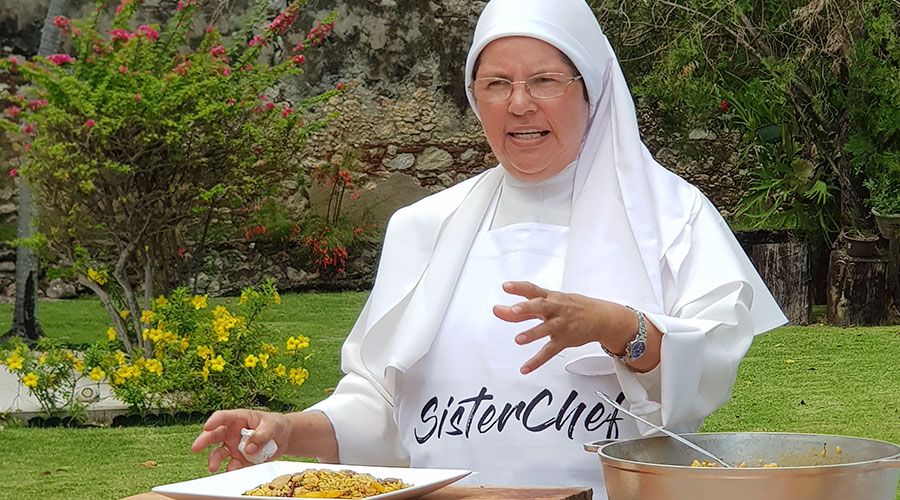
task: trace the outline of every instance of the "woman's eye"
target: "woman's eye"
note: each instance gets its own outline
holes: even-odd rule
[[[503,80],[492,80],[487,83],[486,88],[491,89],[498,89],[502,88],[506,86],[508,82],[507,82]]]

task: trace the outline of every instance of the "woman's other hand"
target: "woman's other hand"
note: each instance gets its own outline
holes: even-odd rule
[[[255,430],[249,438],[244,452],[251,456],[259,452],[269,440],[274,440],[278,448],[270,460],[286,454],[300,456],[317,457],[321,461],[338,462],[337,444],[332,425],[323,413],[315,411],[286,414],[243,409],[219,411],[213,413],[204,425],[203,430],[193,443],[191,449],[195,453],[218,444],[209,454],[208,465],[210,472],[217,472],[224,460],[229,459],[226,470],[231,471],[253,464],[237,449],[241,439],[241,430],[245,428]]]
[[[634,312],[622,305],[577,294],[547,290],[529,282],[507,282],[502,285],[505,292],[527,299],[511,306],[494,305],[493,313],[502,320],[515,323],[535,319],[542,320],[540,324],[517,335],[515,340],[518,345],[525,345],[547,336],[548,341],[538,352],[521,367],[521,372],[526,375],[541,366],[565,348],[581,346],[593,341],[599,342],[613,353],[624,353],[626,344],[632,340],[638,328],[638,322]],[[647,350],[641,358],[629,366],[638,371],[648,371],[658,365],[661,333],[648,321],[648,333]]]

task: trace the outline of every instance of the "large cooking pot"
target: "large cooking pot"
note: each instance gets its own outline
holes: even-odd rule
[[[900,474],[900,446],[877,440],[830,435],[781,433],[699,433],[682,435],[687,439],[732,464],[746,463],[747,467],[725,468],[691,467],[693,460],[710,460],[672,438],[661,436],[617,441],[611,440],[585,444],[585,450],[599,454],[609,500],[894,500]],[[766,463],[780,466],[776,468],[762,468]]]

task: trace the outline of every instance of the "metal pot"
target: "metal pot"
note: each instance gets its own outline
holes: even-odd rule
[[[894,500],[900,475],[900,446],[877,440],[831,435],[780,433],[697,433],[682,436],[732,464],[746,463],[747,467],[723,468],[690,467],[693,460],[707,460],[698,453],[669,437],[660,436],[619,441],[609,440],[586,444],[585,449],[599,454],[609,500]],[[777,463],[778,468],[762,468],[763,464]]]

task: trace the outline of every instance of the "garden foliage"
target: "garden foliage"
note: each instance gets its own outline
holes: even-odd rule
[[[5,69],[19,73],[29,83],[23,92],[6,97],[13,101],[0,122],[17,140],[19,171],[34,186],[40,206],[38,235],[29,242],[64,267],[101,298],[126,355],[151,357],[156,346],[146,337],[150,326],[140,320],[155,295],[168,293],[184,280],[185,255],[196,254],[216,234],[242,227],[249,207],[268,197],[277,197],[287,180],[302,190],[311,178],[302,166],[302,147],[311,133],[325,125],[328,117],[315,112],[316,106],[340,91],[336,89],[295,102],[278,102],[276,84],[301,71],[309,46],[321,45],[332,31],[333,18],[318,22],[309,32],[299,33],[283,61],[270,64],[264,50],[275,41],[289,39],[304,0],[293,1],[268,24],[263,24],[268,2],[261,0],[244,29],[227,39],[211,26],[198,42],[189,39],[197,6],[194,0],[181,0],[163,28],[131,22],[142,0],[123,0],[115,7],[99,0],[96,14],[82,22],[59,17],[53,22],[66,36],[69,52],[21,61],[11,58],[0,63]]]
[[[851,229],[866,223],[867,206],[900,208],[900,23],[900,7],[895,0],[795,0],[783,2],[757,2],[713,0],[662,0],[654,2],[594,0],[592,4],[617,51],[637,97],[657,104],[669,122],[704,128],[720,121],[722,127],[742,132],[742,160],[749,163],[753,179],[738,211],[754,225],[802,229],[829,237],[840,227]]]

